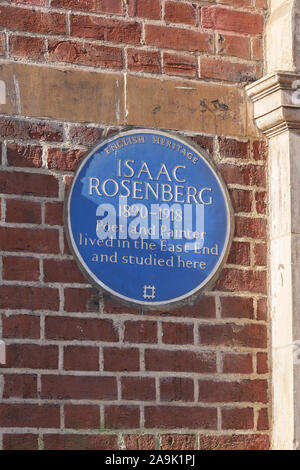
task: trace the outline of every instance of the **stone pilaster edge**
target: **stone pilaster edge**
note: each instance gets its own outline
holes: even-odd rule
[[[269,138],[273,136],[289,130],[300,130],[300,73],[278,71],[264,77],[257,81],[246,86],[245,90],[248,97],[253,103],[254,120],[258,128]]]

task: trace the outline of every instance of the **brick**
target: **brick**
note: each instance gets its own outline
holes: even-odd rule
[[[116,127],[109,127],[106,131],[106,136],[108,137],[113,135],[119,132],[120,129]]]
[[[265,244],[256,244],[255,243],[254,248],[255,266],[266,266],[267,264],[267,245]]]
[[[95,371],[99,370],[99,347],[79,346],[66,346],[64,349],[64,353],[63,366],[65,370],[76,370],[91,371]]]
[[[197,17],[197,10],[195,4],[191,4],[174,1],[168,1],[165,3],[164,16],[164,20],[167,22],[182,23],[194,26],[196,25]]]
[[[65,175],[63,178],[64,185],[65,187],[65,191],[68,191],[70,188],[71,184],[73,180],[73,175]]]
[[[106,13],[121,14],[123,13],[122,0],[97,0],[95,3],[95,0],[52,0],[51,6],[57,8],[62,8],[89,12],[102,13]]]
[[[165,48],[193,52],[212,52],[212,44],[213,42],[212,37],[209,33],[205,33],[196,31],[179,28],[147,24],[145,27],[145,41],[146,45],[155,46],[161,48]]]
[[[196,439],[194,435],[182,434],[169,434],[165,435],[161,435],[161,449],[164,450],[195,450],[196,448]]]
[[[240,237],[247,237],[257,239],[266,239],[266,219],[258,218],[236,217],[235,222],[235,236]]]
[[[262,60],[263,58],[263,39],[261,38],[253,38],[253,43],[252,41],[253,47],[253,58],[257,60]]]
[[[253,142],[253,154],[254,160],[259,161],[265,161],[267,158],[267,143],[268,142],[264,141],[257,140]]]
[[[68,399],[113,400],[117,399],[117,385],[115,377],[101,376],[87,376],[79,375],[81,376],[63,375],[44,375],[42,378],[42,388],[41,397],[47,399]]]
[[[219,137],[218,139],[220,156],[223,158],[235,158],[250,159],[250,142],[248,141],[245,142],[234,139],[224,138],[226,137]]]
[[[20,200],[12,199],[6,199],[6,222],[24,223],[35,224],[41,224],[41,204],[38,202]]]
[[[119,406],[111,405],[109,406],[105,406],[105,427],[113,429],[131,429],[140,427],[140,410],[138,406],[129,406],[121,405]]]
[[[170,344],[194,344],[194,337],[193,326],[192,324],[178,323],[164,322],[162,325],[162,339],[163,343]]]
[[[7,346],[7,361],[6,366],[16,368],[41,369],[57,369],[58,365],[58,348],[55,346],[51,346],[31,344],[11,344]]]
[[[53,288],[26,287],[20,286],[0,286],[0,308],[20,309],[39,310],[58,310],[59,304],[58,290]]]
[[[127,63],[128,69],[132,71],[152,73],[160,73],[160,59],[159,52],[155,51],[142,50],[136,49],[127,49]]]
[[[250,38],[243,36],[230,35],[223,33],[222,34],[218,34],[217,39],[217,50],[218,54],[248,59],[250,59]]]
[[[124,377],[121,379],[122,393],[122,399],[129,400],[154,401],[156,396],[155,379],[147,377]]]
[[[99,429],[100,425],[100,414],[98,406],[90,405],[67,405],[64,407],[65,423],[65,428],[80,429]]]
[[[222,318],[245,318],[254,319],[254,311],[253,300],[252,298],[236,297],[220,297],[221,306]]]
[[[265,187],[266,183],[265,169],[263,166],[253,165],[252,164],[239,166],[232,165],[226,164],[220,164],[218,165],[223,177],[228,184],[232,184],[251,185]]]
[[[266,9],[268,8],[268,4],[267,0],[256,0],[255,2],[255,6],[258,8]]]
[[[255,64],[248,63],[234,62],[226,59],[222,59],[213,57],[202,57],[200,60],[200,76],[203,78],[211,78],[221,80],[225,80],[235,82],[241,82],[254,81],[261,77],[260,76],[259,70]]]
[[[36,339],[40,338],[40,316],[28,315],[17,314],[15,315],[2,315],[2,320],[3,338],[29,338]]]
[[[45,5],[45,0],[11,0],[11,3],[24,4],[34,5],[41,6]]]
[[[190,77],[192,78],[197,76],[196,58],[188,56],[167,53],[163,53],[164,73],[170,75],[176,75]]]
[[[266,271],[259,271],[231,269],[223,269],[223,270],[217,282],[216,287],[217,290],[232,291],[230,292],[240,291],[258,293],[265,294],[267,290]]]
[[[131,343],[157,343],[157,323],[152,321],[126,321],[124,324],[125,329],[124,334],[124,341]]]
[[[159,20],[161,15],[160,4],[160,0],[127,0],[128,12],[129,16],[134,17],[138,17],[150,19]]]
[[[186,351],[181,349],[176,351],[158,350],[145,350],[145,362],[146,370],[159,371],[188,372],[204,373],[209,372],[216,372],[216,357],[214,353]]]
[[[218,4],[219,3],[235,7],[251,7],[252,3],[251,0],[219,0]]]
[[[99,302],[98,298],[99,296],[97,292],[93,289],[65,288],[64,293],[65,299],[64,310],[68,312],[84,312],[88,311],[95,312],[99,311]]]
[[[104,67],[114,69],[122,69],[123,65],[122,50],[119,48],[86,43],[84,44],[72,41],[55,41],[53,40],[48,42],[49,61],[60,62],[65,62],[74,64],[91,66],[96,67]]]
[[[33,434],[28,433],[24,434],[3,434],[3,450],[38,450],[38,434]]]
[[[266,214],[267,210],[267,193],[265,192],[256,192],[255,195],[256,207],[256,211],[260,214]]]
[[[48,160],[48,168],[53,170],[70,171],[74,171],[77,167],[85,152],[81,150],[72,150],[53,148],[49,148],[48,151],[47,162]]]
[[[80,145],[89,146],[94,145],[96,141],[102,138],[104,134],[104,130],[101,128],[87,126],[81,125],[72,125],[69,129],[68,135],[68,139],[72,145]]]
[[[257,373],[260,374],[265,374],[269,372],[268,361],[268,354],[266,353],[260,352],[262,353],[257,353]]]
[[[217,429],[217,409],[215,408],[192,407],[182,406],[145,406],[145,428],[165,428],[170,429],[174,428],[205,429]]]
[[[59,253],[59,248],[58,231],[54,229],[38,229],[20,228],[2,227],[0,230],[0,249],[6,251],[13,251],[43,253]]]
[[[45,450],[116,450],[118,447],[118,443],[117,436],[112,434],[106,435],[105,434],[99,435],[66,434],[58,435],[60,434],[49,434],[44,436],[44,446]]]
[[[113,321],[109,319],[83,318],[73,318],[57,316],[47,316],[45,320],[45,335],[46,339],[71,341],[72,340],[107,341],[112,342],[118,341],[118,332],[114,325]]]
[[[0,34],[0,54],[2,57],[5,53],[5,39],[3,34]]]
[[[267,348],[267,331],[265,325],[255,324],[223,324],[221,325],[201,325],[199,328],[200,341],[201,345],[217,346],[219,345],[233,347],[239,346],[253,348]]]
[[[128,434],[123,436],[126,451],[127,450],[155,450],[156,446],[155,445],[155,437],[156,436],[147,434],[141,435],[134,435]]]
[[[235,354],[227,353],[222,354],[222,373],[245,374],[249,374],[253,373],[253,369],[252,356],[251,354],[243,354],[233,353]]]
[[[139,44],[141,37],[141,27],[140,23],[132,21],[127,21],[88,16],[71,15],[70,20],[71,36],[76,36],[82,38],[88,38],[117,43]]]
[[[229,409],[221,409],[222,423],[222,429],[252,429],[254,426],[254,413],[252,408],[233,408]]]
[[[229,193],[230,193],[231,200],[233,208],[235,212],[251,212],[252,208],[252,191],[243,190],[239,189],[230,189]]]
[[[160,400],[166,402],[181,401],[185,402],[190,401],[194,401],[194,382],[192,379],[177,377],[168,377],[160,379]]]
[[[107,297],[104,294],[104,312],[110,314],[115,314],[117,315],[122,314],[126,314],[130,313],[135,314],[139,314],[140,311],[138,307],[136,308],[132,306],[125,305],[118,302],[111,298]]]
[[[8,166],[27,167],[42,167],[42,147],[38,146],[26,146],[18,144],[7,144],[7,158]]]
[[[214,146],[214,138],[212,137],[201,135],[194,135],[196,136],[191,136],[191,139],[200,147],[207,151],[208,153],[213,154]]]
[[[2,403],[0,406],[0,427],[16,427],[20,428],[24,427],[49,428],[57,428],[60,424],[60,415],[59,406],[55,405],[50,405],[16,404]]]
[[[267,408],[263,408],[259,410],[258,415],[257,426],[257,430],[268,430],[269,428],[268,410]]]
[[[23,36],[10,36],[9,41],[9,47],[10,55],[16,57],[33,59],[38,60],[44,60],[44,39],[40,38]]]
[[[22,399],[31,398],[37,398],[37,376],[29,374],[4,374],[4,385],[3,398],[24,398]]]
[[[58,225],[62,226],[63,224],[63,203],[61,202],[46,202],[45,205],[45,223],[49,225]]]
[[[0,120],[0,136],[5,137],[11,138],[15,138],[27,140],[36,140],[46,142],[61,142],[64,140],[63,133],[63,128],[62,124],[56,123],[52,123],[48,121],[43,121],[21,120],[10,119],[2,117]]]
[[[66,34],[66,24],[65,15],[53,12],[45,12],[9,6],[0,6],[0,27],[14,30],[31,32],[45,34]]]
[[[139,364],[139,350],[135,348],[103,348],[104,364],[104,371],[138,371],[140,367]]]
[[[3,257],[3,279],[6,280],[34,281],[38,281],[40,273],[39,270],[39,260],[35,258],[23,257],[10,256],[8,257]]]
[[[215,318],[216,314],[215,300],[214,297],[205,296],[201,296],[201,298],[192,306],[186,305],[186,306],[169,311],[169,316],[179,317],[204,318]],[[161,315],[162,312],[146,311],[152,315]]]
[[[249,266],[250,264],[250,243],[248,242],[232,242],[229,254],[227,259],[227,263],[230,264],[234,264],[238,265]]]
[[[80,272],[78,267],[74,260],[57,260],[49,259],[44,261],[43,265],[44,267],[44,279],[46,282],[75,283],[86,283],[87,281]]]
[[[49,175],[33,173],[11,172],[2,171],[0,174],[0,192],[7,194],[15,194],[35,196],[46,197],[58,197],[58,182],[55,176]]]
[[[268,384],[266,380],[252,380],[247,380],[234,381],[206,380],[199,380],[199,401],[204,402],[246,402],[257,403],[255,402],[267,403],[268,397],[267,393],[268,391]]]
[[[263,31],[263,16],[259,14],[255,13],[244,12],[236,10],[227,9],[216,6],[209,7],[201,7],[201,25],[205,28],[210,28],[223,30],[246,34],[261,34]]]
[[[257,320],[267,321],[267,300],[266,298],[262,298],[257,301]]]
[[[231,434],[229,435],[220,435],[216,436],[210,435],[209,436],[201,435],[199,437],[199,449],[202,450],[268,450],[270,446],[269,436],[265,434],[241,434],[237,435]]]

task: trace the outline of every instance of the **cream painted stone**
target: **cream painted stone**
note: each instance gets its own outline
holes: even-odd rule
[[[42,66],[30,66],[16,63],[2,64],[0,66],[0,79],[5,82],[7,91],[6,104],[0,104],[0,113],[37,117],[51,117],[65,120],[91,122],[102,122],[108,124],[124,124],[124,98],[123,75],[80,71],[74,70],[63,70]]]
[[[299,156],[300,144],[300,131],[289,131],[290,143],[290,150],[289,148],[290,155],[294,155],[293,156],[290,161],[291,171],[290,189],[291,193],[291,230],[293,234],[300,234],[300,160]],[[300,321],[299,323],[299,330],[300,328]],[[300,283],[297,285],[300,286]],[[298,257],[297,260],[298,263]]]
[[[300,449],[300,234],[300,160],[299,156],[300,142],[300,103],[292,99],[295,92],[294,83],[300,76],[290,72],[275,72],[270,75],[247,87],[247,92],[254,105],[254,116],[257,126],[269,137],[269,166],[270,170],[269,185],[270,219],[270,300],[272,356],[272,449]],[[295,348],[299,348],[299,365],[295,357]]]
[[[300,71],[300,0],[271,0],[271,14],[268,21],[266,31],[266,55],[267,73],[271,73],[275,71]]]
[[[262,135],[255,123],[253,116],[254,115],[253,104],[251,100],[245,98],[246,100],[246,111],[247,115],[246,120],[246,133],[245,133],[247,137],[253,137],[257,139],[261,139]]]
[[[295,70],[294,58],[293,33],[293,2],[287,0],[282,2],[276,2],[276,6],[272,4],[272,11],[267,24],[266,33],[266,54],[267,72],[270,73],[279,70]]]
[[[275,72],[246,87],[247,93],[254,105],[254,118],[257,126],[268,136],[275,134],[289,128],[294,129],[300,129],[299,106],[295,100],[295,98],[300,101],[300,91],[297,91],[300,86],[300,74],[285,72]]]
[[[286,235],[290,235],[291,231],[291,197],[289,189],[290,177],[289,136],[287,132],[274,136],[269,143],[269,154],[272,155],[272,161],[270,165],[269,183],[270,187],[270,238],[273,239]]]

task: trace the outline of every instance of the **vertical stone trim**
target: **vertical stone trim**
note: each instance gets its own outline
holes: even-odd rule
[[[300,200],[299,196],[300,166],[299,154],[300,142],[300,105],[295,103],[295,82],[300,76],[295,73],[277,72],[249,85],[246,90],[254,105],[254,117],[257,125],[269,139],[269,161],[270,241],[270,295],[272,343],[273,445],[273,449],[298,449],[300,444],[300,371],[297,358],[297,346],[300,339],[300,258],[299,254],[300,242]]]

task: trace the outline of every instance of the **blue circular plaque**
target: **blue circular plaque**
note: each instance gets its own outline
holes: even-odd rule
[[[150,129],[132,129],[110,137],[98,143],[85,157],[77,170],[65,204],[65,215],[67,234],[70,245],[82,271],[92,283],[124,301],[155,308],[172,306],[186,300],[192,302],[204,288],[211,286],[226,259],[231,241],[233,231],[232,210],[227,189],[219,174],[203,151],[190,141],[172,133]]]

